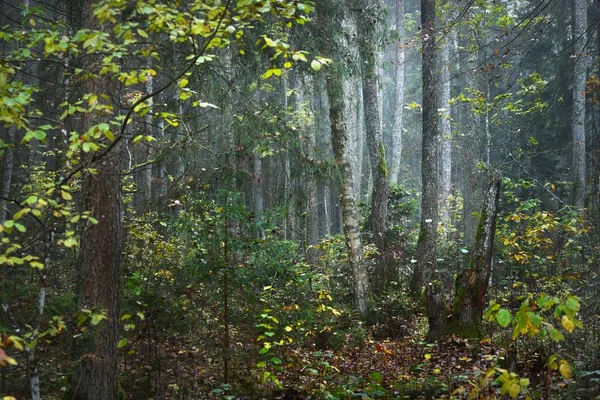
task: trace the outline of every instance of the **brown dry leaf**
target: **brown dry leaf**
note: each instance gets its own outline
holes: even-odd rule
[[[4,350],[0,348],[0,366],[4,367],[8,365],[16,365],[17,363],[13,358],[8,356],[4,351]]]

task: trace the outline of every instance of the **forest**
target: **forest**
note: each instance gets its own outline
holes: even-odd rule
[[[0,400],[318,399],[600,399],[600,0],[0,0]]]

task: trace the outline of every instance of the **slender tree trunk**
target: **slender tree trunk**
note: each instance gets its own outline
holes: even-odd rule
[[[152,173],[152,166],[150,162],[152,155],[152,145],[144,140],[134,146],[135,161],[138,166],[134,174],[134,179],[136,183],[136,192],[134,196],[134,205],[138,211],[142,211],[147,207],[152,195],[151,189]],[[149,99],[148,102],[150,109],[144,117],[144,125],[138,134],[151,135],[152,132],[153,99]],[[145,86],[146,93],[153,93],[153,77],[149,74]]]
[[[316,136],[316,145],[322,158],[329,157],[331,140],[328,110],[328,103],[325,82],[323,78],[323,73],[315,78],[315,90],[313,93],[312,103],[314,108]],[[319,205],[318,216],[319,237],[323,238],[327,236],[331,233],[331,219],[330,198],[329,175],[318,174],[319,177],[317,186]]]
[[[482,336],[481,321],[485,306],[485,298],[491,275],[494,242],[498,205],[500,181],[493,178],[484,198],[484,204],[481,215],[469,268],[461,273],[457,277],[451,317],[445,330],[446,334],[456,334],[463,337],[478,337]]]
[[[318,207],[317,186],[315,174],[316,161],[316,125],[307,126],[306,141],[304,145],[304,154],[306,161],[310,164],[305,170],[304,183],[306,202],[306,208],[304,213],[306,216],[305,221],[304,244],[306,251],[307,260],[311,263],[317,262],[317,253],[316,249],[312,247],[318,242],[319,238],[318,218],[319,214]],[[298,79],[298,86],[296,106],[297,111],[309,106],[305,103],[306,99],[305,93],[314,93],[315,86],[311,77],[304,77],[304,79]]]
[[[441,209],[440,221],[442,225],[442,235],[447,238],[449,228],[451,224],[450,199],[451,194],[452,150],[452,137],[450,107],[451,87],[450,80],[449,43],[445,42],[440,53],[441,86],[440,97],[440,108],[442,112],[440,119],[441,151],[440,199]]]
[[[423,54],[422,77],[422,89],[423,93],[422,112],[423,137],[422,142],[422,197],[420,231],[417,248],[417,261],[411,288],[413,295],[420,293],[422,286],[426,286],[426,301],[429,326],[429,338],[436,336],[442,327],[443,319],[439,312],[441,308],[438,286],[434,279],[436,264],[438,209],[438,164],[437,153],[439,133],[438,128],[438,106],[437,81],[438,67],[435,34],[436,12],[435,0],[421,0],[422,50]]]
[[[574,194],[573,204],[577,207],[582,208],[585,206],[586,182],[586,146],[585,123],[586,116],[585,103],[586,75],[586,64],[587,57],[584,53],[584,47],[586,42],[587,16],[587,0],[574,0],[574,27],[573,40],[575,40],[574,47],[574,53],[576,57],[576,63],[574,69],[572,119],[573,174]]]
[[[89,168],[97,170],[95,175],[85,170],[81,179],[81,209],[89,212],[99,222],[95,224],[88,223],[83,226],[80,241],[80,259],[77,292],[77,304],[79,309],[88,309],[94,312],[106,312],[107,319],[101,322],[76,340],[75,350],[78,357],[72,381],[72,398],[76,400],[114,400],[117,396],[117,349],[120,307],[121,246],[123,241],[122,226],[121,165],[120,148],[117,144],[104,158],[95,160],[89,155],[81,161],[89,164]],[[94,30],[101,29],[93,15],[92,0],[72,0],[70,6],[71,17],[75,26]],[[113,82],[105,75],[91,75],[80,81],[78,91],[80,96],[86,93],[112,93]],[[110,119],[109,115],[97,115],[90,112],[82,114],[74,122],[76,132],[84,132],[93,125]],[[90,56],[82,58],[80,67],[85,71],[96,71],[101,63],[97,57]]]
[[[2,224],[8,219],[8,204],[6,199],[10,197],[10,192],[14,168],[14,153],[13,146],[15,142],[16,130],[15,126],[11,126],[6,129],[7,135],[6,142],[9,146],[3,149],[3,159],[4,163],[3,168],[2,183],[0,203],[0,224]]]
[[[396,0],[396,30],[399,40],[395,49],[395,56],[394,60],[395,64],[394,111],[393,128],[390,153],[389,182],[392,186],[399,184],[402,155],[403,119],[404,99],[405,54],[404,45],[404,38],[405,34],[404,23],[404,0]]]
[[[367,144],[373,182],[371,200],[371,213],[370,217],[372,226],[373,240],[380,254],[374,281],[378,290],[383,289],[392,278],[389,269],[384,261],[385,247],[385,237],[387,225],[388,182],[385,152],[382,131],[382,113],[379,100],[380,85],[379,80],[380,51],[382,35],[380,26],[383,18],[383,6],[380,1],[363,1],[359,18],[361,22],[358,26],[362,64],[362,88]]]
[[[352,172],[346,151],[348,137],[347,128],[344,118],[344,101],[343,86],[339,76],[330,76],[327,80],[328,93],[330,105],[330,112],[332,136],[332,142],[336,163],[340,171],[341,179],[341,210],[344,223],[344,229],[349,251],[350,262],[353,273],[355,306],[360,315],[365,315],[368,309],[369,296],[368,275],[363,261],[362,246],[358,226],[359,222],[357,217],[352,184]]]

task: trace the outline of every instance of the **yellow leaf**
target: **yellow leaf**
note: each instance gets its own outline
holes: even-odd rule
[[[574,329],[575,326],[573,321],[569,316],[565,315],[563,315],[562,320],[561,322],[563,327],[570,333],[572,333]]]
[[[267,46],[271,47],[275,47],[276,46],[275,42],[271,39],[265,36],[264,38],[265,42],[267,45]]]
[[[72,196],[69,192],[62,190],[61,191],[61,195],[64,200],[68,201],[72,200]]]
[[[429,354],[425,354],[425,356],[424,356],[426,360],[432,359],[430,358],[432,357],[431,354],[427,353]]]
[[[508,390],[508,394],[512,397],[510,398],[516,398],[519,394],[521,390],[521,389],[520,385],[516,383],[512,383]]]
[[[7,365],[17,365],[17,362],[11,357],[9,357],[0,347],[0,367],[3,367]]]
[[[559,370],[560,374],[566,379],[571,379],[572,373],[571,368],[568,362],[564,359],[560,361],[560,365]]]

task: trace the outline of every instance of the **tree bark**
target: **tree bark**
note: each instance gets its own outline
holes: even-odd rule
[[[365,315],[369,307],[369,290],[368,277],[363,258],[362,247],[358,226],[359,222],[357,217],[352,182],[352,170],[346,152],[348,134],[344,116],[344,100],[343,87],[340,76],[334,76],[327,77],[328,94],[330,105],[330,111],[332,142],[336,163],[339,169],[341,178],[341,209],[345,234],[349,252],[350,263],[353,274],[354,297],[355,307],[361,315]]]
[[[16,130],[16,126],[11,126],[6,129],[7,135],[5,143],[9,146],[3,149],[3,166],[2,183],[0,203],[0,224],[2,224],[8,219],[8,203],[6,199],[10,197],[10,192],[14,168],[14,152],[13,147],[15,142]]]
[[[346,237],[353,280],[353,294],[355,307],[360,315],[365,316],[370,307],[369,302],[369,285],[367,272],[363,257],[362,246],[359,231],[359,222],[356,210],[353,184],[355,180],[352,161],[356,159],[353,155],[350,140],[356,133],[356,109],[352,98],[348,96],[348,89],[354,85],[342,65],[335,65],[327,71],[326,84],[329,106],[332,144],[335,160],[340,174],[341,210],[343,222],[343,229]],[[318,16],[320,24],[332,37],[322,42],[322,49],[325,54],[333,59],[339,64],[345,62],[341,52],[348,48],[344,33],[355,30],[354,23],[348,17],[344,1],[333,1],[320,9]]]
[[[358,27],[362,65],[362,88],[367,144],[373,183],[372,188],[370,217],[373,237],[373,241],[380,254],[376,269],[374,283],[378,291],[384,288],[387,282],[391,281],[392,275],[384,259],[385,250],[385,237],[387,226],[388,180],[384,145],[382,131],[382,113],[379,100],[380,84],[379,79],[381,28],[383,13],[383,6],[380,1],[370,1],[362,1]]]
[[[134,195],[134,206],[139,213],[145,211],[151,198],[152,190],[151,186],[152,178],[152,165],[150,164],[152,155],[152,145],[145,140],[143,140],[134,146],[134,155],[137,169],[134,172],[134,178],[136,185],[136,191]],[[143,119],[143,125],[138,134],[151,135],[152,131],[153,99],[147,99],[150,109]],[[145,85],[146,93],[153,93],[153,77],[148,75]]]
[[[586,116],[585,101],[587,56],[583,53],[586,41],[587,17],[587,0],[574,0],[574,30],[573,34],[574,46],[574,53],[576,57],[573,76],[574,79],[573,84],[572,127],[573,175],[573,205],[580,208],[585,207],[586,179],[586,146],[585,123]]]
[[[429,337],[436,336],[442,324],[439,313],[441,307],[439,292],[435,289],[434,278],[436,266],[438,208],[438,158],[437,153],[439,133],[438,128],[438,66],[435,34],[436,12],[435,0],[421,0],[422,50],[423,55],[422,70],[422,90],[423,94],[422,109],[422,124],[423,128],[422,143],[422,196],[420,230],[418,241],[415,268],[411,288],[414,297],[421,292],[421,288],[425,285],[426,304],[429,327]]]
[[[315,174],[316,152],[316,128],[314,124],[307,127],[306,138],[306,143],[304,143],[304,154],[306,161],[310,164],[305,170],[304,179],[305,194],[306,200],[305,217],[304,245],[306,250],[306,256],[309,263],[316,263],[318,254],[317,250],[313,246],[319,241],[319,232],[318,221],[319,211],[318,207],[317,186]],[[300,111],[309,106],[305,103],[306,99],[305,92],[313,93],[315,86],[311,77],[309,76],[298,79],[298,86],[296,104],[296,110]]]
[[[404,0],[396,0],[396,30],[399,40],[396,46],[394,59],[395,65],[394,110],[393,128],[390,153],[389,182],[392,186],[399,184],[402,154],[403,119],[404,99],[405,54],[403,39],[405,35],[404,22]]]
[[[450,108],[451,87],[450,80],[449,43],[444,43],[440,53],[441,86],[440,97],[440,108],[442,112],[440,119],[441,151],[441,157],[440,194],[441,214],[440,219],[442,226],[442,234],[444,238],[447,238],[449,228],[451,224],[451,213],[450,205],[452,170],[452,138]]]
[[[121,245],[123,241],[122,226],[121,163],[119,145],[101,159],[94,159],[93,155],[84,155],[82,162],[88,164],[89,168],[84,170],[81,182],[80,206],[82,211],[89,211],[91,216],[97,220],[97,224],[86,223],[81,231],[80,245],[79,272],[77,290],[77,304],[79,309],[88,309],[95,313],[106,312],[107,319],[102,321],[76,340],[75,352],[78,358],[72,381],[72,398],[78,400],[113,400],[117,398],[117,351],[119,320],[120,292]],[[101,59],[90,55],[82,58],[80,68],[91,73],[84,79],[80,80],[77,92],[80,96],[86,93],[104,94],[110,93],[115,84],[105,75],[91,74],[99,69]],[[93,30],[103,30],[93,15],[92,0],[83,0],[70,2],[70,15],[73,20],[73,26]],[[111,121],[108,113],[96,114],[89,112],[74,116],[73,124],[76,131],[82,133],[94,124]]]
[[[478,337],[482,336],[481,321],[485,306],[485,298],[491,275],[494,241],[497,216],[500,183],[499,179],[492,179],[484,199],[484,204],[479,222],[472,256],[469,268],[457,276],[451,317],[443,331],[448,334],[456,334],[462,337]]]

